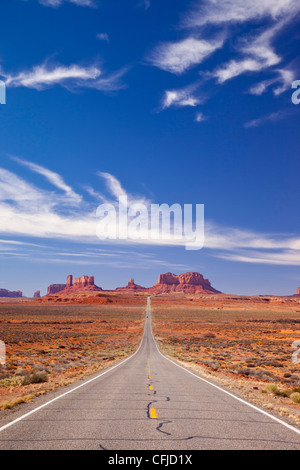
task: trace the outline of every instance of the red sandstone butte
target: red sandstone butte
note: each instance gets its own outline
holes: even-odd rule
[[[21,296],[23,295],[21,291],[10,291],[6,289],[0,289],[0,297],[15,298],[23,297]]]
[[[85,290],[96,291],[100,291],[104,290],[100,287],[96,286],[94,280],[94,276],[90,276],[84,275],[83,276],[76,278],[74,278],[74,282],[72,286],[72,276],[68,276],[67,281],[67,289],[65,289],[69,292],[73,292]]]
[[[73,283],[73,277],[72,275],[68,275],[67,277],[67,281],[66,286],[67,288],[72,287]]]
[[[41,297],[39,289],[38,291],[34,292],[33,297],[34,298],[40,298]]]
[[[96,291],[102,291],[102,288],[95,285],[94,280],[94,276],[88,276],[84,275],[80,277],[74,279],[74,284],[73,281],[73,276],[68,274],[66,284],[54,284],[49,286],[47,291],[47,295],[59,293],[75,293],[83,290]]]
[[[300,286],[296,291],[296,295],[299,295],[300,297]]]
[[[116,288],[116,291],[133,292],[143,292],[147,291],[147,288],[141,286],[134,283],[134,279],[132,278],[130,278],[130,280],[127,285],[128,286],[122,287],[120,287]]]
[[[49,286],[48,285],[47,291],[47,295],[55,294],[65,289],[66,288],[66,284],[53,284]]]
[[[187,272],[182,274],[176,275],[169,272],[164,274],[159,275],[158,282],[155,286],[149,288],[149,291],[155,293],[161,293],[180,292],[192,294],[196,293],[211,294],[216,294],[221,292],[212,287],[208,279],[204,279],[203,275],[199,273],[195,272]]]
[[[94,280],[94,276],[88,276],[84,275],[78,278],[74,278],[74,281],[73,288],[78,289],[84,288],[87,287],[94,287],[95,285]]]

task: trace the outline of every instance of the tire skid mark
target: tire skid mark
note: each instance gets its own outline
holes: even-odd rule
[[[168,424],[173,422],[170,420],[166,420],[168,421],[164,421],[160,422],[158,426],[156,427],[157,431],[158,431],[165,434],[169,436],[171,436],[171,433],[165,431],[161,429],[163,425]]]
[[[153,400],[155,401],[150,401],[147,406],[147,416],[150,420],[151,418],[152,420],[151,415],[150,409],[152,404],[157,402],[157,400]]]

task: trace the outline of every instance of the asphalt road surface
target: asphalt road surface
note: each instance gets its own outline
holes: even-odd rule
[[[233,449],[300,450],[300,431],[277,418],[233,395],[227,390],[183,368],[161,354],[156,346],[151,327],[150,298],[148,300],[144,334],[138,351],[132,356],[87,379],[74,383],[55,392],[39,397],[32,403],[23,404],[5,413],[0,422],[0,449],[22,450],[26,449],[58,450],[62,449],[135,450],[194,450],[201,449],[210,450]]]

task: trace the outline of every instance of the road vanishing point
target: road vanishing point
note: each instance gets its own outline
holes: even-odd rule
[[[61,389],[36,398],[33,402],[24,404],[5,413],[0,421],[0,450],[6,450],[269,450],[300,450],[300,430],[248,402],[212,381],[208,380],[185,368],[166,357],[160,352],[152,333],[150,299],[148,297],[144,333],[138,350],[131,356],[86,379],[78,381]]]

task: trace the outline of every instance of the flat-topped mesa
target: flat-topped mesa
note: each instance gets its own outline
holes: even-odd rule
[[[55,294],[65,289],[66,288],[66,284],[53,284],[49,286],[48,285],[47,291],[47,295],[50,295]]]
[[[34,298],[40,298],[41,297],[40,292],[39,290],[38,290],[34,292],[33,297]]]
[[[200,273],[194,272],[187,272],[182,274],[176,275],[170,272],[163,274],[159,275],[157,284],[148,290],[157,293],[182,292],[187,293],[206,293],[211,294],[220,292],[212,287],[208,279],[205,279]]]
[[[15,298],[23,297],[21,296],[23,295],[21,291],[10,291],[6,289],[2,289],[1,287],[0,292],[0,297]]]

